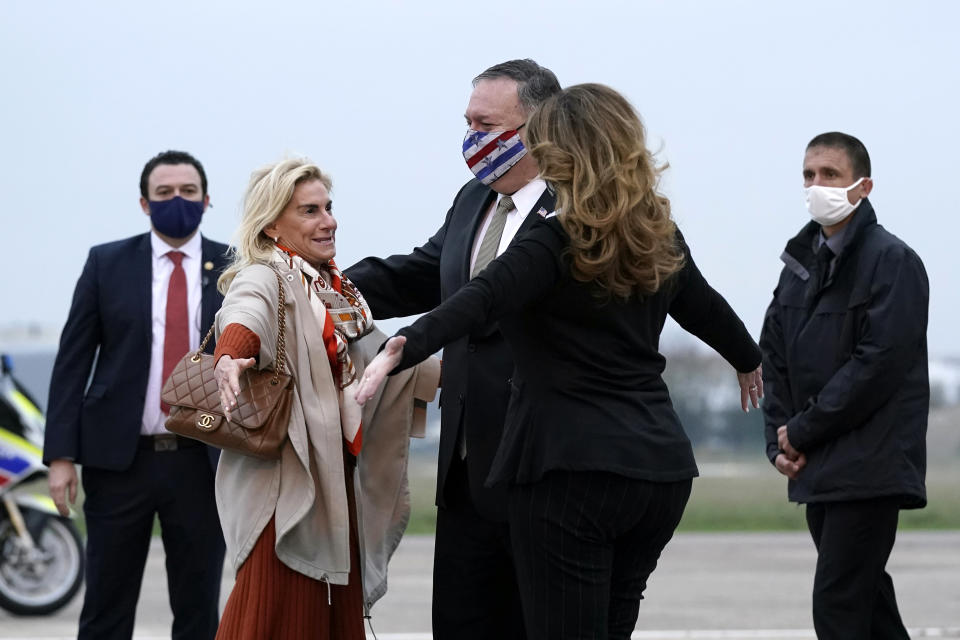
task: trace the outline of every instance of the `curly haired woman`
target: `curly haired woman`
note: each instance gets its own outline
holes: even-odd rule
[[[364,374],[357,400],[364,401],[390,373],[408,368],[475,325],[496,318],[515,355],[516,367],[504,434],[487,483],[508,483],[510,533],[529,638],[630,638],[647,580],[682,516],[697,470],[691,446],[675,412],[662,376],[666,361],[657,348],[667,314],[719,352],[737,371],[744,411],[762,395],[759,349],[727,302],[704,280],[670,214],[670,202],[656,191],[660,171],[646,147],[644,127],[631,105],[617,92],[600,84],[571,86],[545,102],[527,121],[525,142],[539,165],[542,178],[556,190],[559,210],[529,231],[457,294],[393,338]]]

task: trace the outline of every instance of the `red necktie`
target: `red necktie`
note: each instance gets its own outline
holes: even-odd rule
[[[165,326],[161,388],[178,362],[189,350],[189,327],[186,276],[182,264],[182,260],[185,254],[179,251],[170,251],[165,255],[173,262],[174,267],[169,280],[166,305]],[[170,407],[161,400],[161,408],[164,413],[169,413]]]

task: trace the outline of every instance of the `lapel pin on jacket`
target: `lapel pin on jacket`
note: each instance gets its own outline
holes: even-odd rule
[[[204,270],[208,271],[212,271],[214,267],[214,263],[211,261],[206,261],[203,266]]]

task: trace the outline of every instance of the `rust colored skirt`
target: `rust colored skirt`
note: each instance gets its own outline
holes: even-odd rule
[[[348,585],[329,585],[301,574],[281,563],[275,553],[275,519],[271,518],[248,557],[238,571],[236,581],[225,607],[216,638],[220,640],[294,640],[328,640],[365,640],[363,621],[363,597],[360,574],[359,546],[357,537],[355,496],[353,490],[352,457],[347,454],[346,483],[350,522],[350,544],[351,566]]]

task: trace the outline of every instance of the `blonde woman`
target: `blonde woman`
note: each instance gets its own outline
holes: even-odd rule
[[[361,408],[353,399],[358,377],[385,337],[375,330],[365,299],[335,265],[337,222],[333,215],[329,178],[308,159],[291,159],[265,167],[251,175],[233,261],[218,283],[226,298],[217,318],[216,376],[225,413],[235,408],[239,373],[250,367],[275,368],[279,274],[284,287],[286,367],[295,380],[288,436],[279,461],[263,460],[228,451],[222,453],[216,477],[216,498],[229,558],[238,569],[236,583],[225,608],[217,638],[313,638],[364,639],[363,617],[386,589],[386,565],[410,516],[406,476],[407,440],[413,429],[414,400],[432,400],[439,377],[439,362],[431,360],[390,383],[371,405]]]
[[[637,620],[639,604],[648,577],[681,518],[697,470],[690,443],[675,413],[662,374],[665,362],[657,347],[667,314],[715,349],[737,369],[744,411],[762,395],[759,349],[729,305],[704,281],[670,215],[670,202],[656,191],[659,172],[645,144],[644,126],[630,104],[614,90],[599,84],[576,85],[547,100],[526,122],[526,141],[545,181],[556,190],[558,210],[518,240],[465,288],[392,339],[365,373],[357,400],[365,401],[389,372],[404,370],[479,323],[497,320],[515,356],[516,367],[504,434],[487,483],[508,483],[509,523],[528,637],[532,638],[629,638]]]

